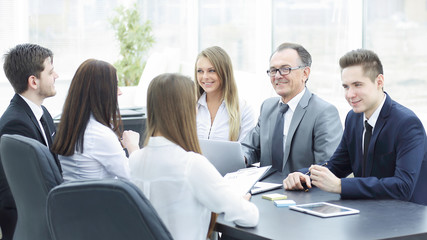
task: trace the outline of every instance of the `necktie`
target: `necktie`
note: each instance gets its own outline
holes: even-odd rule
[[[366,169],[368,150],[370,141],[372,134],[372,127],[365,119],[365,127],[364,144],[363,160],[362,171],[362,175],[365,176],[366,174]]]
[[[280,104],[280,109],[277,118],[272,139],[272,167],[281,172],[282,170],[282,165],[284,153],[283,139],[284,135],[283,136],[284,128],[284,115],[288,109],[289,108],[287,104]]]
[[[52,145],[52,139],[50,131],[48,126],[43,116],[40,119],[40,121],[43,127],[46,137],[46,138],[48,142],[48,146],[51,147]]]
[[[48,125],[44,117],[42,116],[40,119],[40,121],[43,127],[46,137],[46,138],[48,142],[48,148],[52,147],[52,134],[49,129]],[[56,153],[51,152],[54,158],[56,164],[60,172],[62,173],[62,168]]]

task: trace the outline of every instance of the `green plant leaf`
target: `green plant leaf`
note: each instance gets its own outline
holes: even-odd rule
[[[148,20],[144,22],[141,17],[140,9],[137,3],[135,3],[131,8],[127,9],[123,6],[118,6],[115,10],[116,15],[110,20],[110,23],[115,32],[115,35],[120,45],[120,57],[114,64],[117,70],[119,81],[119,86],[129,86],[138,84],[144,68],[145,64],[144,58],[149,50],[155,42],[152,32],[151,22]]]

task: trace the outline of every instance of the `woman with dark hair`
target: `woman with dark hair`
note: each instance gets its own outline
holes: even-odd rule
[[[120,92],[118,85],[116,70],[111,64],[100,60],[90,59],[82,63],[77,70],[72,80],[64,106],[56,137],[51,150],[58,154],[63,171],[64,181],[76,180],[112,178],[116,177],[129,179],[129,171],[128,160],[122,147],[127,148],[129,154],[138,148],[139,134],[131,131],[124,131],[122,145],[120,141],[120,131],[121,121],[117,97]]]
[[[249,201],[251,195],[240,196],[235,193],[212,164],[201,154],[196,127],[196,95],[192,80],[179,74],[162,74],[153,79],[148,87],[147,98],[147,133],[145,143],[145,147],[133,153],[130,157],[131,180],[144,192],[175,239],[205,239],[210,236],[218,213],[224,213],[226,221],[232,221],[241,226],[251,227],[257,225],[259,216],[257,207]]]

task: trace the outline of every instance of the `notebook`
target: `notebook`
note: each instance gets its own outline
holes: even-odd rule
[[[212,140],[201,139],[199,140],[202,153],[216,168],[220,173],[223,176],[228,173],[234,172],[238,170],[246,167],[242,150],[239,142]]]

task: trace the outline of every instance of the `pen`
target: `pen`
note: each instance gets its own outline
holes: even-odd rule
[[[329,164],[326,162],[320,165],[321,166],[326,166]],[[310,174],[310,171],[308,171],[304,174],[306,175]]]
[[[309,191],[308,187],[307,187],[306,183],[302,183],[303,187],[304,187],[304,191],[307,192]],[[326,162],[320,165],[321,166],[327,166],[328,163]],[[310,171],[308,171],[303,175],[309,175],[310,173]]]

